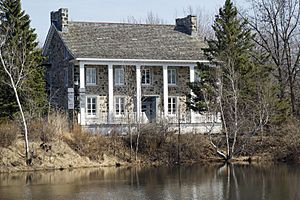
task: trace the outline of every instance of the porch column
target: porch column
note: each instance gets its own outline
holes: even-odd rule
[[[163,65],[163,94],[164,110],[164,117],[167,117],[168,113],[168,67],[167,65]]]
[[[86,100],[85,97],[85,69],[84,64],[83,62],[79,62],[80,69],[79,70],[80,82],[80,86],[79,90],[80,94],[80,120],[79,118],[80,125],[84,125],[86,124],[85,115]]]
[[[108,122],[111,123],[113,122],[114,108],[114,87],[113,82],[114,84],[113,75],[113,66],[114,65],[110,64],[108,66]]]
[[[194,82],[195,80],[195,66],[194,65],[190,65],[189,67],[190,71],[190,82]],[[194,115],[195,114],[193,110],[191,108],[190,112],[191,118],[191,123],[194,123],[195,122]],[[192,90],[191,93],[193,96]]]
[[[136,114],[137,120],[137,122],[140,122],[141,114],[141,65],[136,65],[136,82],[137,86],[136,87],[137,91],[136,96],[136,108],[137,116]]]

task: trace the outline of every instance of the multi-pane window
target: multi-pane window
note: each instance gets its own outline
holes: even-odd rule
[[[168,100],[168,114],[176,114],[176,97],[169,97]]]
[[[168,69],[168,84],[171,85],[176,85],[176,69]]]
[[[123,97],[116,97],[115,100],[115,111],[116,115],[119,115],[124,114],[125,110],[125,98]]]
[[[122,68],[115,68],[115,75],[114,79],[115,81],[115,85],[124,85],[124,69]]]
[[[150,85],[151,83],[151,73],[150,69],[143,69],[141,70],[142,74],[142,78],[141,83],[144,85]]]
[[[87,97],[87,103],[86,105],[87,109],[86,107],[87,111],[87,115],[90,116],[96,116],[96,97]]]
[[[96,85],[96,68],[86,68],[86,84],[89,85]]]

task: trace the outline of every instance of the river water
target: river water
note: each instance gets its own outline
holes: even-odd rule
[[[180,199],[239,200],[268,200],[296,200],[300,199],[300,165],[270,165],[266,166],[248,165],[220,166],[195,165],[191,166],[184,166],[149,168],[112,168],[90,169],[82,169],[58,171],[4,174],[0,174],[0,200],[27,200],[31,199],[42,200],[87,200],[91,199],[140,200]]]

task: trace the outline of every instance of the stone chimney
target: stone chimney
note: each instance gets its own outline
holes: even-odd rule
[[[176,23],[175,30],[188,34],[192,36],[198,35],[197,34],[197,18],[196,16],[188,15],[187,17],[181,18],[176,19]]]
[[[57,11],[52,11],[51,14],[51,24],[54,24],[55,26],[59,31],[66,32],[68,31],[68,9],[66,8],[61,8]]]

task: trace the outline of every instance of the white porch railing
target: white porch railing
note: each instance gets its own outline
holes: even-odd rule
[[[98,113],[98,115],[94,117],[90,117],[86,119],[87,124],[133,124],[138,123],[137,118],[137,114],[136,112],[132,112],[130,113],[126,113],[118,115],[114,114],[110,116],[106,113]],[[193,121],[193,123],[221,123],[220,115],[218,114],[206,113],[200,114],[194,113],[193,115],[193,119],[192,121],[190,113],[186,113],[188,114],[182,114],[180,117],[180,123],[184,123],[188,124],[192,122]],[[162,112],[159,117],[158,115],[155,120],[157,122],[164,121],[168,123],[178,123],[179,121],[179,116],[177,115],[169,115],[165,118]],[[140,123],[144,124],[149,122],[150,121],[147,117],[145,113],[141,113]]]
[[[201,114],[197,113],[198,114],[194,114],[194,121],[197,123],[221,123],[221,117],[219,113],[215,114],[217,113],[205,113]]]
[[[87,124],[125,124],[138,123],[137,117],[137,113],[135,112],[129,112],[131,113],[118,114],[114,113],[110,117],[108,113],[98,113],[96,116],[87,118],[86,120]],[[145,113],[141,113],[140,118],[140,123],[148,123],[149,121]]]

